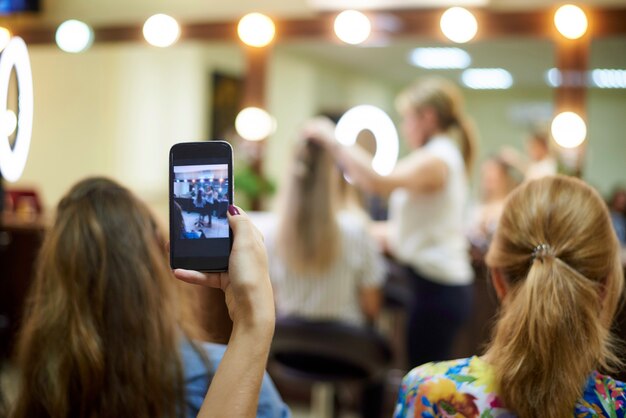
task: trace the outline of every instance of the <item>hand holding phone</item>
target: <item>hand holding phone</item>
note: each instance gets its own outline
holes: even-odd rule
[[[227,271],[232,241],[232,235],[226,215],[228,208],[233,202],[232,165],[232,147],[226,141],[209,141],[175,144],[170,150],[169,163],[170,243],[170,267],[209,272],[218,272]]]

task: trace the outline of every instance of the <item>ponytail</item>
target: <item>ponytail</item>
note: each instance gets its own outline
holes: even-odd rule
[[[477,142],[474,127],[467,118],[461,115],[456,115],[456,125],[460,132],[460,145],[466,171],[468,176],[471,174],[476,156]]]
[[[610,333],[611,322],[622,294],[624,278],[619,259],[619,248],[605,204],[597,192],[578,179],[561,176],[555,176],[527,182],[516,188],[508,199],[486,259],[489,268],[498,271],[506,283],[506,289],[500,313],[486,357],[493,368],[499,394],[506,408],[523,417],[570,417],[591,373],[598,368],[608,370],[621,363],[615,353],[615,342]]]
[[[607,330],[598,320],[600,305],[598,284],[585,278],[556,257],[547,257],[541,261],[537,259],[533,262],[527,277],[513,289],[495,329],[494,337],[489,350],[489,361],[493,366],[501,397],[506,407],[522,417],[571,417],[575,403],[581,395],[590,371],[600,366],[608,369],[607,359],[612,359]]]

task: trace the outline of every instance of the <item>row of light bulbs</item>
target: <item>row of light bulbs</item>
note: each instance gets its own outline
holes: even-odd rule
[[[460,7],[453,7],[446,10],[441,16],[440,25],[443,34],[453,42],[464,43],[474,38],[478,30],[478,23],[472,12]],[[334,22],[335,35],[345,43],[356,45],[365,42],[371,34],[372,26],[368,17],[363,13],[353,10],[346,10],[337,15]],[[260,13],[250,13],[240,20],[237,28],[240,39],[247,45],[260,48],[269,45],[275,37],[275,25],[270,18]],[[272,134],[276,128],[276,120],[264,110],[259,108],[246,108],[239,113],[236,120],[236,129],[243,138],[250,140],[261,140]],[[62,23],[56,30],[55,39],[59,48],[66,52],[75,53],[81,52],[89,48],[94,40],[93,30],[86,23],[76,20],[69,20]],[[143,26],[143,35],[148,43],[157,47],[167,47],[173,45],[180,37],[180,25],[173,17],[163,14],[156,14],[147,19]],[[586,127],[583,120],[575,113],[568,112],[558,115],[553,121],[552,132],[559,145],[570,148],[580,145],[586,136]],[[567,39],[576,39],[582,37],[586,32],[588,24],[584,11],[575,5],[566,5],[559,8],[554,15],[555,27]],[[10,30],[0,27],[0,52],[11,38]],[[486,78],[469,72],[463,81],[469,86],[472,82],[472,77],[479,81]],[[502,69],[492,69],[489,79],[507,76]],[[510,84],[513,80],[504,80]]]
[[[478,21],[470,11],[461,7],[448,8],[440,17],[440,26],[442,32],[447,38],[456,43],[466,43],[474,38],[478,30]],[[334,30],[337,37],[345,43],[355,45],[363,43],[371,36],[372,24],[367,15],[355,10],[347,10],[338,14],[334,21]],[[263,47],[271,43],[275,35],[275,23],[268,17],[260,13],[250,13],[241,18],[238,24],[238,34],[242,42],[252,47]],[[77,53],[88,49],[94,41],[93,29],[85,23],[77,20],[69,20],[62,23],[56,30],[55,39],[59,48],[66,52]],[[173,17],[163,14],[156,14],[147,19],[143,26],[143,36],[149,44],[159,47],[167,47],[172,45],[179,39],[181,31],[178,23]],[[588,24],[585,12],[577,6],[569,4],[560,7],[555,13],[554,22],[557,29],[563,36],[569,39],[581,38],[586,32]],[[10,31],[5,28],[0,28],[0,51],[11,36]]]

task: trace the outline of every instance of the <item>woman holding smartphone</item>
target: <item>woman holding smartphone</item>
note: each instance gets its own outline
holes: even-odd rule
[[[90,178],[75,185],[59,203],[53,226],[48,232],[40,253],[37,270],[17,348],[17,366],[21,376],[18,395],[10,416],[17,418],[48,416],[59,417],[192,417],[198,415],[204,417],[287,417],[289,412],[264,371],[274,327],[274,305],[262,238],[246,216],[234,207],[229,207],[229,221],[234,237],[228,273],[205,274],[180,269],[175,272],[178,279],[224,290],[234,330],[227,346],[199,342],[203,334],[198,328],[186,294],[190,289],[175,280],[168,264],[165,242],[149,209],[127,189],[108,179]]]

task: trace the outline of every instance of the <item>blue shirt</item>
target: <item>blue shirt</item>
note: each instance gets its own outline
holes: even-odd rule
[[[181,352],[183,361],[186,396],[186,418],[195,418],[199,411],[212,378],[215,373],[227,347],[226,345],[211,343],[197,343],[204,350],[209,360],[208,370],[198,354],[188,342],[184,342],[181,347]],[[257,418],[289,418],[291,414],[287,406],[283,401],[270,378],[266,373],[263,379],[257,412]]]

